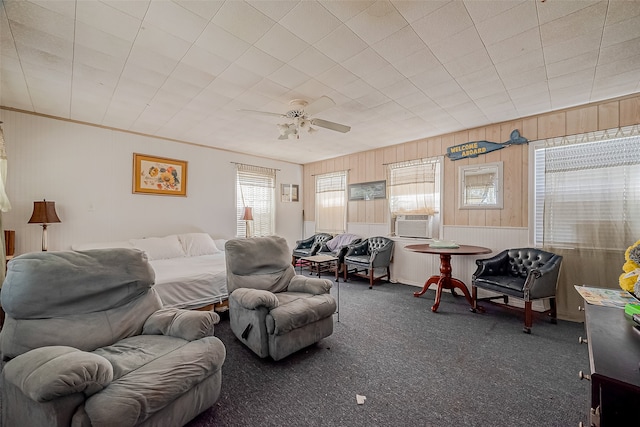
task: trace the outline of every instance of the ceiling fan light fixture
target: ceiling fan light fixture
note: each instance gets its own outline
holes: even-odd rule
[[[309,129],[311,124],[310,123],[308,120],[302,119],[297,119],[299,128],[304,129]]]
[[[289,127],[289,125],[287,124],[277,124],[277,126],[281,136],[285,136],[288,131]]]
[[[298,139],[298,126],[294,123],[286,123],[282,124],[277,124],[280,133],[279,140],[292,139]]]
[[[317,132],[318,128],[322,128],[343,133],[349,132],[351,128],[349,126],[334,122],[313,117],[316,113],[335,106],[335,102],[330,98],[326,96],[322,96],[310,104],[306,100],[297,99],[291,100],[290,104],[293,108],[284,114],[271,112],[251,110],[239,110],[248,112],[272,116],[276,116],[291,121],[287,123],[276,124],[280,134],[279,139],[299,139],[300,130],[305,130],[311,134]]]

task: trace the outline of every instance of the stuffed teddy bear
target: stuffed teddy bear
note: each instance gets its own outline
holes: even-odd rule
[[[640,240],[629,247],[625,252],[625,259],[626,261],[622,268],[624,273],[620,275],[619,280],[620,287],[623,289],[633,293],[638,297],[640,297]]]

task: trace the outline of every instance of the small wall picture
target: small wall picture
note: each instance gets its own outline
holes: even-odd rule
[[[299,202],[299,186],[294,184],[281,184],[281,202]]]
[[[133,156],[133,193],[180,196],[186,196],[187,176],[187,162],[185,161],[134,153]]]
[[[352,184],[349,185],[349,201],[363,200],[367,200],[382,199],[386,198],[386,181],[374,181],[376,182],[371,182]]]

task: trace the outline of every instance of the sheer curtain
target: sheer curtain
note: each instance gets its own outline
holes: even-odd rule
[[[535,150],[535,241],[545,249],[563,256],[563,262],[558,288],[558,314],[564,318],[576,320],[583,316],[576,308],[583,303],[573,285],[583,285],[619,289],[618,278],[621,273],[626,248],[640,238],[640,138],[637,126],[624,129],[586,134],[545,141],[544,146]]]
[[[7,160],[3,130],[0,125],[0,234],[1,238],[2,268],[0,268],[0,288],[5,277],[6,254],[6,250],[4,232],[4,226],[2,220],[2,212],[7,212],[12,208],[8,198],[6,191],[7,164]]]
[[[275,225],[275,191],[276,169],[267,168],[243,164],[237,164],[236,208],[237,212],[237,236],[246,236],[246,222],[242,219],[245,207],[252,208],[253,219],[251,236],[269,236],[274,234]]]
[[[340,171],[316,176],[315,209],[315,229],[316,233],[325,232],[323,233],[338,234],[346,232],[347,195],[346,191],[347,171]]]
[[[441,171],[442,157],[399,162],[388,165],[389,206],[393,224],[395,224],[395,217],[402,215],[433,215],[433,230],[439,230],[441,206]]]

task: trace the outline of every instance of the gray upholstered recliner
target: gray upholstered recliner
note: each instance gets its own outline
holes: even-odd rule
[[[292,252],[292,263],[295,267],[296,261],[300,258],[316,255],[316,254],[324,243],[332,239],[333,235],[326,233],[318,233],[308,238],[296,241],[296,245]]]
[[[347,281],[349,274],[367,278],[369,279],[370,289],[374,286],[374,282],[385,278],[390,280],[390,265],[393,256],[394,240],[381,236],[370,237],[356,244],[350,245],[344,257],[344,280]],[[375,276],[375,269],[384,269],[385,273],[379,276]]]
[[[9,262],[7,276],[1,291],[1,300],[7,315],[0,337],[0,348],[4,364],[2,375],[2,420],[4,426],[182,426],[216,402],[221,391],[221,370],[226,355],[223,343],[212,334],[219,318],[216,313],[164,308],[153,287],[154,273],[143,252],[132,249],[104,249],[81,252],[44,252],[24,254]]]
[[[290,252],[286,239],[276,236],[229,240],[225,246],[227,269],[227,285],[229,292],[229,308],[230,326],[235,336],[260,357],[270,356],[274,360],[279,360],[332,334],[333,330],[333,314],[336,310],[336,301],[329,293],[333,283],[329,280],[296,275],[294,269],[289,260]]]
[[[519,248],[505,250],[491,258],[476,260],[477,269],[472,278],[472,289],[473,311],[482,310],[477,302],[501,298],[507,305],[509,295],[525,300],[525,325],[523,329],[524,333],[530,333],[532,325],[532,300],[549,299],[550,308],[545,313],[550,315],[552,323],[556,323],[556,290],[558,277],[562,260],[562,256],[534,248]],[[503,295],[477,298],[477,287],[498,293]]]

